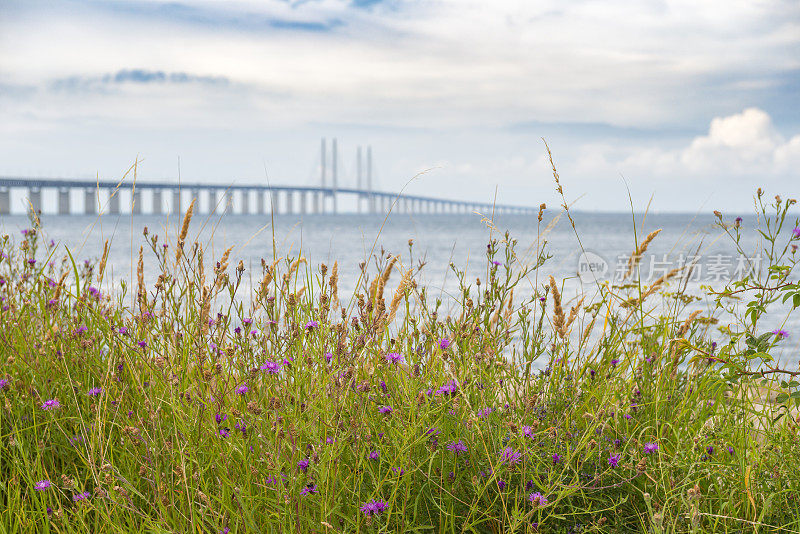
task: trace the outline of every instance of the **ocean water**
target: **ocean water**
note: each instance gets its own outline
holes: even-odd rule
[[[672,268],[695,262],[686,291],[699,295],[701,284],[719,288],[751,266],[762,262],[755,217],[743,215],[741,252],[715,224],[714,214],[625,214],[573,212],[574,230],[567,217],[548,213],[540,224],[535,216],[505,215],[488,222],[482,215],[422,215],[392,214],[387,218],[374,215],[282,215],[272,220],[269,215],[195,215],[187,241],[202,242],[210,266],[231,245],[231,270],[241,258],[246,266],[246,284],[256,284],[260,278],[262,258],[272,262],[274,257],[296,257],[301,253],[313,265],[338,261],[342,299],[353,293],[362,260],[374,265],[374,254],[399,254],[404,267],[423,265],[419,281],[427,287],[431,296],[441,296],[446,307],[449,296],[458,295],[459,283],[449,264],[464,270],[474,292],[476,278],[486,279],[487,270],[486,247],[490,239],[505,240],[505,234],[516,241],[516,261],[534,263],[536,247],[546,241],[545,251],[551,256],[540,269],[519,283],[515,296],[519,299],[529,296],[552,275],[565,280],[565,300],[587,293],[590,299],[597,289],[596,280],[617,280],[635,245],[635,233],[641,239],[652,230],[663,229],[641,260],[641,275],[644,283],[651,282]],[[99,258],[105,239],[111,241],[107,272],[112,277],[105,291],[119,286],[120,280],[135,281],[135,265],[140,245],[144,244],[143,228],[174,245],[181,219],[164,215],[74,216],[42,215],[44,239],[54,241],[62,252],[67,247],[76,260]],[[765,331],[782,326],[791,335],[781,343],[779,354],[782,361],[797,362],[800,351],[800,314],[787,318],[788,308],[774,305],[761,327]],[[4,216],[0,218],[0,233],[18,235],[29,224],[25,216]],[[155,259],[145,246],[145,266],[152,285],[155,275]],[[713,313],[713,302],[701,301],[692,305],[707,315]],[[714,311],[723,324],[731,318]],[[502,255],[495,259],[507,263]]]

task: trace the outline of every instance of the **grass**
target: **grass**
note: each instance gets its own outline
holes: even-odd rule
[[[784,335],[763,331],[761,319],[784,300],[789,314],[800,304],[800,287],[790,279],[800,232],[788,222],[789,200],[767,204],[760,190],[756,198],[767,263],[743,280],[692,296],[683,282],[689,271],[676,272],[647,287],[637,277],[643,239],[631,255],[631,277],[622,287],[598,282],[592,301],[562,301],[561,284],[538,273],[548,258],[543,228],[531,264],[520,261],[512,237],[493,233],[486,251],[486,274],[479,284],[454,267],[462,292],[448,301],[431,298],[402,257],[382,255],[362,267],[356,294],[339,302],[337,266],[312,266],[297,257],[264,262],[253,294],[243,295],[244,265],[231,265],[230,250],[215,265],[208,265],[201,245],[189,239],[190,213],[176,244],[166,247],[147,234],[139,254],[138,283],[102,292],[106,258],[80,266],[56,244],[47,245],[35,216],[20,244],[6,235],[2,240],[0,336],[0,529],[4,532],[726,532],[800,532],[800,448],[796,407],[800,399],[796,372],[776,367],[770,356]],[[742,228],[719,213],[719,226],[738,244]],[[708,304],[702,314],[688,314],[698,297]],[[144,274],[156,269],[156,285],[146,288]],[[526,283],[531,296],[513,298]],[[778,392],[778,399],[764,400],[766,389]],[[736,320],[718,323],[723,311]]]

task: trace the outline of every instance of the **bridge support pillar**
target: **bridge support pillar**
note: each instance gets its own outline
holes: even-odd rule
[[[270,190],[269,194],[271,203],[271,211],[273,215],[277,215],[280,213],[279,198],[279,193],[275,190]]]
[[[88,188],[84,190],[84,200],[83,213],[89,215],[93,215],[97,213],[97,197],[95,189]]]
[[[161,189],[154,189],[152,192],[152,213],[157,215],[162,214],[163,206],[163,197]]]
[[[201,201],[201,192],[199,189],[195,189],[190,192],[190,202],[195,199],[195,207],[194,211],[199,214],[202,213],[207,213],[202,210]]]
[[[0,215],[5,215],[10,213],[10,192],[8,188],[2,187],[4,188],[0,188]]]
[[[263,190],[259,189],[260,190],[256,190],[257,202],[257,213],[262,215],[266,214],[266,210],[265,193]]]
[[[61,187],[58,191],[58,214],[62,215],[66,215],[70,214],[70,189],[61,189]]]
[[[313,198],[313,213],[316,214],[320,214],[320,193],[316,192],[314,192],[313,194],[312,192]]]
[[[29,188],[29,194],[28,198],[31,206],[32,206],[34,211],[38,213],[41,212],[41,190],[37,188]]]
[[[180,215],[182,211],[181,198],[181,190],[178,188],[174,188],[171,193],[171,203],[172,201],[171,213],[175,215]]]
[[[109,200],[108,198],[108,213],[113,214],[120,214],[120,190],[111,188],[108,191]]]
[[[250,196],[250,190],[241,190],[242,205],[241,206],[241,214],[246,215],[250,213],[250,208],[249,204]]]
[[[227,190],[224,194],[223,213],[233,213],[233,193],[231,190]]]
[[[286,194],[286,213],[288,214],[292,214],[293,212],[293,208],[294,192],[292,191],[287,191]]]
[[[307,213],[307,191],[303,191],[299,193],[300,197],[300,213],[304,215]]]
[[[142,199],[141,190],[132,190],[131,209],[131,214],[142,214]]]

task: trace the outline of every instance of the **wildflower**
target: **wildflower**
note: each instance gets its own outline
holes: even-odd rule
[[[238,386],[235,390],[236,393],[240,395],[245,395],[249,390],[249,386],[245,383],[241,384],[243,385]]]
[[[90,396],[98,396],[103,393],[103,389],[100,387],[93,387],[86,393]]]
[[[305,327],[307,330],[311,330],[319,326],[319,322],[314,320],[313,320],[306,323]]]
[[[491,263],[495,266],[499,266],[503,263],[497,260],[493,260]]]
[[[7,379],[0,379],[0,390],[5,389],[9,382]]]
[[[405,472],[403,468],[393,467],[392,470],[394,472],[400,476],[404,475]]]
[[[143,340],[138,342],[137,341],[137,345],[143,349],[145,349],[147,346],[147,342]]]
[[[533,428],[531,426],[526,425],[521,427],[522,434],[528,437],[532,437],[533,432]]]
[[[443,338],[439,340],[439,345],[442,350],[446,350],[450,345],[451,343],[448,339],[444,338]]]
[[[454,395],[457,390],[457,385],[454,380],[450,380],[438,389],[436,392],[437,395]]]
[[[644,452],[648,454],[651,454],[659,450],[659,447],[657,443],[651,442],[649,442],[644,445]]]
[[[48,480],[40,480],[34,485],[34,489],[38,491],[42,491],[52,486],[52,483]]]
[[[56,399],[51,399],[46,401],[42,404],[41,408],[45,410],[50,410],[60,408],[60,402]]]
[[[509,464],[507,465],[512,465],[517,464],[521,459],[522,455],[519,451],[515,451],[510,447],[505,447],[501,452],[500,462]]]
[[[324,355],[326,363],[330,363],[333,357],[333,354],[330,352],[326,352]]]
[[[226,414],[222,414],[218,413],[215,415],[215,419],[218,425],[222,423],[223,421],[227,419],[228,416]]]
[[[374,499],[365,503],[360,509],[364,514],[367,518],[368,517],[381,513],[389,506],[381,500],[374,500]]]
[[[788,332],[782,329],[777,329],[770,332],[774,334],[779,338],[777,339],[781,339],[789,337],[789,336]]]
[[[463,453],[467,452],[467,446],[462,442],[464,441],[460,440],[456,442],[452,442],[446,446],[449,450],[457,455],[457,456]]]
[[[226,438],[230,436],[230,429],[228,428],[220,428],[218,432],[221,437]]]
[[[507,485],[505,481],[501,479],[498,479],[497,482],[498,489],[502,491],[503,490],[505,489]]]
[[[281,369],[281,365],[279,362],[267,361],[259,367],[260,369],[266,371],[271,374],[278,374]]]
[[[309,484],[301,490],[300,495],[302,496],[306,496],[310,494],[316,494],[317,492],[317,488],[316,484]]]
[[[310,463],[308,459],[304,459],[300,461],[296,464],[301,471],[306,472],[308,467],[309,467]]]
[[[379,451],[375,450],[374,450],[370,452],[368,456],[368,459],[373,460],[378,460],[380,455]]]
[[[619,363],[621,361],[617,358],[615,358],[611,360],[611,365],[612,367],[616,367]]]
[[[75,330],[75,334],[79,335],[84,333],[88,331],[88,329],[87,327],[82,325]]]
[[[796,227],[792,230],[793,238],[800,239],[800,226]]]
[[[709,456],[713,456],[714,452],[714,447],[712,446],[708,446],[706,449],[706,450],[709,455]]]
[[[489,416],[493,411],[493,409],[489,407],[479,411],[476,415],[480,418],[485,418]]]
[[[563,456],[559,455],[558,453],[554,453],[552,456],[552,461],[554,465],[558,464],[559,462],[560,464],[563,459]]]
[[[76,494],[72,496],[73,501],[77,502],[80,501],[87,499],[90,497],[90,493],[87,491],[88,492],[84,492]]]
[[[735,453],[734,448],[732,446],[728,446],[727,449],[727,450],[730,455],[734,455]]]
[[[431,427],[424,433],[428,436],[431,437],[435,437],[439,435],[440,434],[440,430],[439,429],[435,427]]]
[[[544,506],[548,503],[548,499],[539,492],[535,492],[529,495],[528,500],[535,506]]]
[[[398,364],[403,362],[404,360],[403,356],[400,354],[395,352],[391,352],[386,355],[386,359],[388,363],[394,364]]]
[[[121,327],[118,329],[118,333],[125,335],[128,333],[128,328],[126,327]]]
[[[618,465],[619,461],[621,457],[621,454],[615,454],[617,455],[612,455],[608,458],[608,462],[609,464],[612,468],[616,468]]]
[[[378,411],[382,414],[390,414],[393,412],[393,408],[390,406],[381,406]]]

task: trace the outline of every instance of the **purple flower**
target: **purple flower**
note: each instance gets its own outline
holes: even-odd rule
[[[249,386],[245,383],[241,384],[243,385],[238,386],[235,390],[236,393],[240,395],[245,395],[249,390]]]
[[[220,428],[218,432],[221,437],[226,438],[230,436],[230,429],[226,427],[227,428]]]
[[[789,336],[788,332],[782,329],[777,329],[772,331],[772,333],[776,335],[779,339],[781,339],[789,337]]]
[[[657,443],[651,442],[649,442],[644,445],[644,452],[648,454],[651,454],[659,450],[659,447]]]
[[[393,408],[390,406],[381,406],[378,411],[382,414],[390,414],[393,412]]]
[[[436,427],[432,427],[427,430],[425,434],[430,437],[435,437],[439,435],[440,434],[440,430]]]
[[[121,327],[118,329],[118,333],[125,335],[128,333],[128,328],[126,327]]]
[[[458,389],[455,380],[450,380],[438,389],[436,392],[437,395],[454,395]]]
[[[324,355],[324,356],[326,363],[330,363],[333,358],[333,354],[330,352],[326,352]]]
[[[374,450],[370,452],[368,456],[368,459],[373,460],[378,460],[380,455],[379,451],[375,450]]]
[[[228,416],[226,414],[222,414],[218,413],[215,415],[215,419],[218,425],[220,424],[227,419]]]
[[[137,345],[142,348],[145,349],[147,346],[147,342],[143,340],[138,342],[137,341]]]
[[[392,364],[397,364],[401,363],[405,360],[404,359],[402,355],[396,352],[391,352],[386,355],[386,361]]]
[[[442,350],[446,350],[450,345],[451,343],[448,339],[444,338],[443,338],[439,340],[439,346]]]
[[[712,446],[708,446],[706,450],[707,450],[707,453],[711,456],[713,456],[714,452],[714,447]]]
[[[393,466],[392,471],[400,476],[404,475],[405,472],[403,468],[394,467]]]
[[[522,455],[519,451],[515,451],[510,447],[505,447],[501,452],[500,462],[505,464],[512,465],[517,464],[521,459]]]
[[[90,493],[87,491],[88,492],[84,492],[76,494],[72,496],[73,501],[77,502],[80,501],[87,499],[90,497]]]
[[[611,360],[611,366],[614,367],[619,364],[620,360],[616,358],[615,358]]]
[[[454,453],[458,456],[462,453],[467,453],[467,446],[462,442],[464,441],[460,440],[456,442],[452,442],[447,445],[448,450]]]
[[[615,454],[617,455],[612,455],[608,458],[608,462],[609,464],[612,468],[616,468],[618,465],[619,461],[621,457],[621,454]]]
[[[548,503],[548,499],[539,492],[535,492],[529,495],[528,500],[535,506],[544,506]]]
[[[530,426],[525,425],[521,428],[523,435],[524,435],[528,437],[532,437],[533,432],[533,428]]]
[[[0,390],[5,389],[9,382],[7,379],[0,379]]]
[[[491,262],[494,266],[498,266],[502,265],[502,262],[496,260],[492,260],[492,262]]]
[[[84,333],[88,331],[88,329],[87,327],[82,325],[75,330],[75,333],[79,335]]]
[[[259,367],[260,369],[266,371],[271,374],[278,374],[281,369],[281,365],[279,362],[267,361]]]
[[[492,407],[488,407],[479,411],[477,414],[478,417],[483,419],[489,416],[493,411]]]
[[[51,487],[52,483],[48,480],[44,480],[37,481],[33,488],[38,491],[42,491]]]
[[[56,399],[51,399],[46,401],[42,404],[41,408],[45,410],[50,410],[60,408],[60,402]]]
[[[304,472],[306,472],[311,462],[307,459],[303,459],[297,463],[298,468]]]
[[[554,453],[552,456],[552,461],[554,465],[558,464],[559,462],[560,464],[563,459],[563,456],[559,455],[558,453]]]
[[[733,447],[728,445],[727,450],[730,455],[734,455],[735,452]]]
[[[90,396],[98,396],[103,393],[103,389],[100,387],[93,387],[86,393]]]
[[[360,509],[364,514],[367,518],[368,517],[381,513],[389,506],[381,500],[374,500],[366,502]]]
[[[309,484],[301,490],[300,495],[302,496],[306,496],[310,494],[316,494],[317,492],[317,488],[316,484]]]
[[[800,239],[800,226],[799,226],[797,227],[795,227],[792,231],[794,239],[795,238]]]
[[[314,320],[310,321],[308,321],[305,326],[305,327],[307,330],[311,330],[319,326],[319,322]]]

